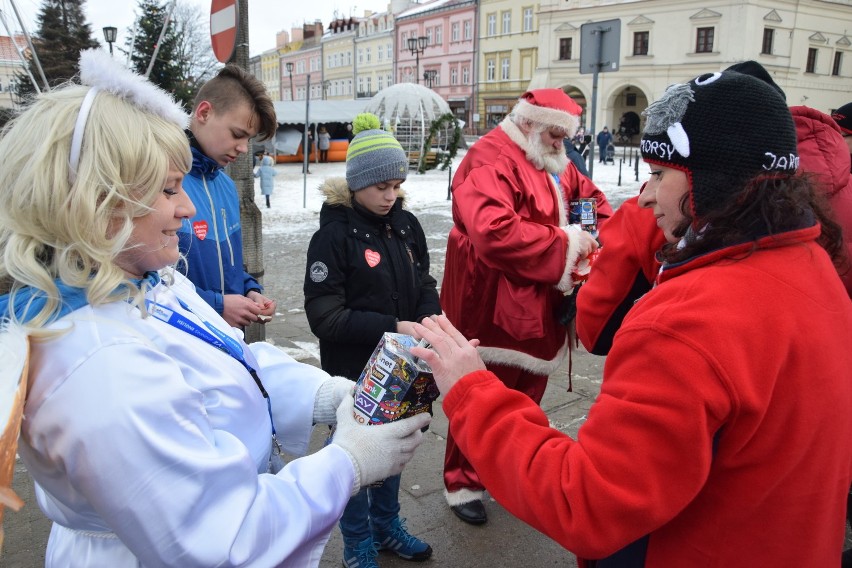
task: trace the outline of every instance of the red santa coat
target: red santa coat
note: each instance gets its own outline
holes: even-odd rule
[[[596,199],[599,224],[613,213],[603,193],[571,164],[559,176],[559,186],[549,173],[535,168],[524,153],[525,138],[514,124],[508,119],[474,144],[461,163],[452,183],[453,199],[452,210],[454,225],[449,234],[440,300],[446,315],[465,335],[481,340],[480,354],[486,362],[519,367],[541,375],[548,375],[556,370],[567,350],[567,328],[558,322],[554,312],[563,298],[563,292],[571,288],[570,272],[575,268],[578,252],[570,246],[572,240],[567,229],[567,201],[581,197]]]
[[[584,558],[603,558],[645,536],[644,567],[729,566],[837,566],[843,542],[846,495],[852,480],[852,349],[852,306],[826,252],[814,242],[821,230],[816,226],[761,240],[761,249],[747,256],[752,243],[696,258],[663,271],[656,288],[644,296],[628,314],[606,360],[601,391],[575,441],[549,426],[546,414],[525,396],[505,388],[488,370],[464,376],[446,395],[443,406],[456,441],[496,500],[513,514]]]

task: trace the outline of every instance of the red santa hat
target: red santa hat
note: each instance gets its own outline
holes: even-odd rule
[[[583,112],[581,107],[562,90],[557,88],[529,90],[523,94],[513,109],[512,114],[546,126],[564,128],[567,137],[572,137],[579,127],[579,117]]]

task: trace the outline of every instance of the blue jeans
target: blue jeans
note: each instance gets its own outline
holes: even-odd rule
[[[400,474],[386,479],[380,487],[369,487],[363,488],[354,496],[350,498],[339,523],[345,546],[351,548],[371,536],[371,526],[378,531],[386,530],[399,513],[400,507],[398,496],[400,484]]]

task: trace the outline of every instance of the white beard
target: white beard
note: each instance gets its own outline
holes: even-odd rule
[[[551,147],[544,144],[541,139],[541,134],[533,131],[526,136],[527,144],[524,149],[527,159],[538,169],[558,174],[564,171],[567,167],[570,160],[563,150],[555,150]]]

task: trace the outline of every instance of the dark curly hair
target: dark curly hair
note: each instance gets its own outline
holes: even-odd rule
[[[827,201],[817,190],[817,186],[812,176],[805,174],[760,176],[752,179],[730,199],[713,209],[696,221],[691,211],[689,194],[684,195],[680,207],[685,219],[673,234],[679,237],[685,236],[690,225],[701,238],[687,239],[686,246],[668,242],[659,253],[659,260],[671,263],[677,263],[708,252],[748,242],[754,242],[753,253],[757,248],[756,241],[764,237],[810,226],[815,221],[821,225],[821,232],[818,242],[827,252],[839,274],[845,274],[850,268],[842,238],[842,229],[834,219]]]

